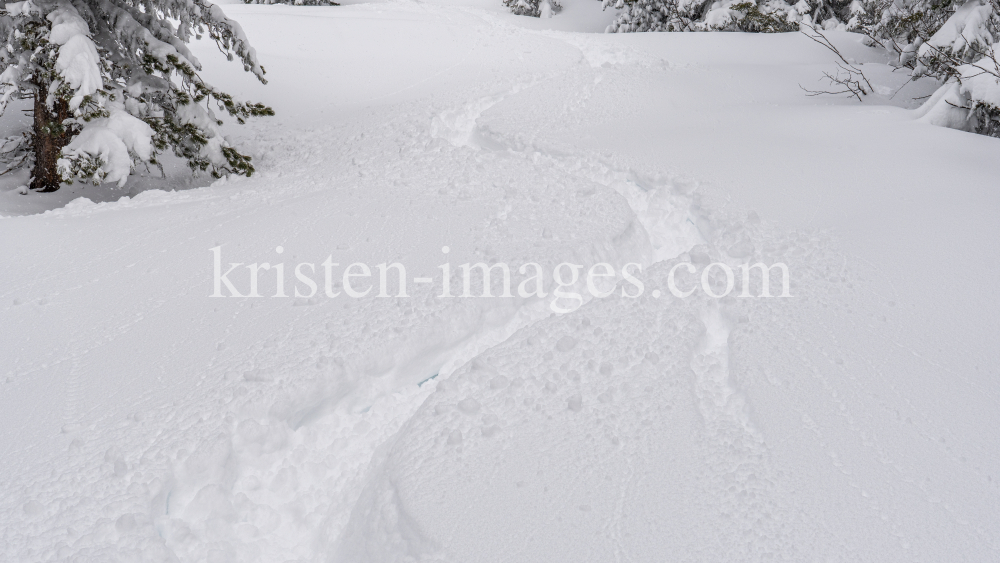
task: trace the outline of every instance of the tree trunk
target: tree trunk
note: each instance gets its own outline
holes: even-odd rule
[[[61,149],[67,145],[72,135],[68,128],[62,122],[71,117],[66,100],[57,99],[51,109],[46,106],[47,91],[44,87],[35,91],[34,106],[34,120],[33,127],[35,160],[30,188],[40,192],[49,192],[58,190],[62,182],[57,170],[57,161],[61,155]]]

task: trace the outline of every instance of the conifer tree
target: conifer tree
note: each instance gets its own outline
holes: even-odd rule
[[[157,157],[168,149],[186,161],[193,171],[207,171],[216,177],[227,174],[251,175],[254,171],[250,157],[237,151],[223,137],[215,110],[223,111],[242,123],[251,116],[274,115],[264,104],[241,102],[204,81],[199,74],[200,64],[186,45],[192,39],[208,36],[230,60],[239,59],[245,69],[266,84],[265,73],[239,24],[226,17],[221,8],[204,0],[29,0],[8,4],[0,19],[0,38],[5,42],[0,52],[0,115],[13,99],[33,99],[33,126],[24,143],[6,143],[0,151],[22,150],[32,166],[31,189],[50,192],[75,179],[124,184],[134,167],[145,163],[163,168]]]
[[[798,31],[800,22],[810,26],[817,22],[829,25],[843,24],[850,17],[855,0],[630,0],[603,0],[604,9],[615,8],[620,12],[606,31],[613,32],[683,31],[735,31],[765,33],[773,33]]]

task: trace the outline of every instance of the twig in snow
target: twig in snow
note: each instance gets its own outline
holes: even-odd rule
[[[832,84],[838,85],[843,88],[837,91],[815,90],[810,90],[800,86],[809,96],[850,94],[862,102],[862,96],[872,93],[874,89],[860,68],[846,59],[836,46],[821,32],[813,26],[803,25],[802,34],[834,53],[842,61],[836,63],[838,68],[836,76],[824,71],[824,76]]]

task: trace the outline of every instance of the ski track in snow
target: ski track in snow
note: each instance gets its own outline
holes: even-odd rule
[[[750,423],[739,391],[732,387],[728,367],[728,324],[722,319],[718,303],[707,303],[702,318],[705,331],[691,360],[700,410],[705,423],[706,457],[713,474],[704,485],[724,517],[740,523],[736,528],[748,544],[726,555],[736,559],[788,552],[790,540],[787,533],[784,509],[772,505],[771,493],[774,486],[766,444]],[[484,112],[526,88],[520,84],[505,94],[482,99],[438,115],[432,123],[432,134],[459,146],[465,145],[476,150],[504,151],[549,164],[551,168],[613,188],[628,201],[647,243],[646,267],[678,256],[705,242],[695,224],[705,219],[697,216],[690,199],[674,189],[672,182],[640,182],[633,170],[613,170],[599,159],[560,152],[553,154],[517,139],[506,139],[480,127],[478,121]],[[362,528],[348,531],[347,540],[339,548],[338,555],[349,560],[394,560],[397,556],[462,560],[462,556],[439,551],[456,537],[451,536],[446,543],[426,539],[425,531],[408,529],[416,522],[403,506],[399,491],[393,486],[377,499],[366,498],[358,506],[384,506],[387,502],[396,507],[390,520],[382,521],[385,515],[362,515]],[[635,451],[620,457],[628,461],[613,518],[606,523],[603,531],[612,538],[615,560],[631,560],[624,545],[622,525],[623,507],[635,487],[636,462],[646,455]],[[614,53],[581,49],[585,60],[594,68],[622,62]],[[443,440],[450,445],[463,443],[462,433],[449,432]],[[477,359],[471,369],[497,373]],[[589,91],[584,87],[576,104],[584,105]],[[489,421],[482,431],[485,436],[495,431]],[[579,395],[569,397],[571,411],[579,408],[572,405]],[[490,380],[490,387],[505,387],[495,379]],[[491,348],[480,350],[479,357],[488,356]],[[527,543],[519,555],[527,557]],[[541,524],[542,529],[552,524],[552,519]],[[392,484],[398,477],[384,476]],[[599,73],[592,84],[602,81]],[[571,494],[579,487],[570,486]]]

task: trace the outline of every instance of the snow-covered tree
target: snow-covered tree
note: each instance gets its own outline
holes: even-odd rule
[[[613,8],[621,11],[608,29],[609,32],[690,31],[735,31],[768,33],[798,31],[800,22],[811,26],[816,22],[828,22],[828,26],[837,25],[850,14],[854,0],[800,0],[794,1],[772,0],[603,0],[604,9]]]
[[[964,64],[980,57],[992,43],[997,31],[996,6],[980,0],[863,0],[858,11],[849,23],[849,28],[868,35],[870,45],[882,47],[896,55],[895,66],[913,68],[915,76],[928,76],[942,77],[954,75],[954,63]]]
[[[911,67],[913,76],[931,76],[942,80],[943,84],[921,109],[924,119],[935,124],[1000,137],[1000,61],[996,55],[1000,45],[1000,1],[987,3],[980,0],[971,0],[960,6],[926,41],[919,36],[911,43],[905,46],[899,64]]]
[[[560,11],[562,7],[558,0],[504,0],[504,5],[510,9],[513,14],[535,17],[547,18]]]
[[[695,31],[694,23],[690,17],[680,9],[679,0],[603,0],[603,9],[611,8],[620,10],[619,14],[608,28],[608,32],[648,32],[671,31]]]
[[[264,72],[240,25],[226,17],[220,8],[204,0],[31,0],[8,4],[0,17],[0,33],[5,42],[0,52],[0,114],[13,99],[33,99],[33,126],[23,147],[33,159],[31,189],[50,192],[75,179],[124,184],[134,166],[149,164],[162,167],[156,156],[169,149],[188,162],[193,171],[207,171],[216,176],[233,173],[249,175],[254,171],[250,157],[240,153],[224,139],[214,108],[225,112],[241,123],[251,116],[274,115],[271,109],[261,104],[240,102],[204,81],[197,72],[202,68],[185,44],[206,34],[230,60],[238,57],[245,69],[265,84]]]
[[[246,4],[284,4],[306,6],[339,6],[339,3],[329,0],[242,0]]]
[[[925,120],[938,125],[1000,137],[1000,62],[997,58],[997,50],[1000,45],[1000,0],[864,0],[861,10],[851,22],[850,28],[866,34],[870,45],[883,48],[894,55],[893,66],[909,69],[913,78],[932,77],[941,81],[942,85],[920,110]]]

